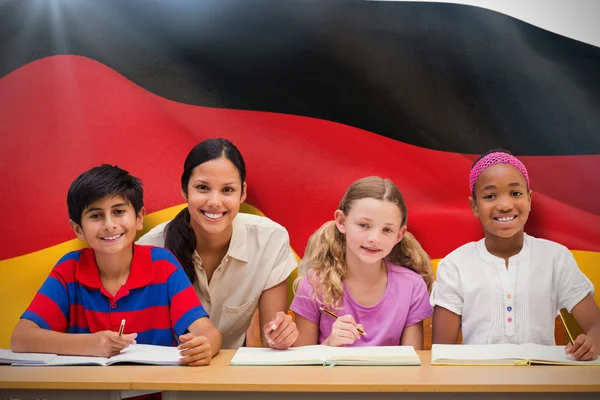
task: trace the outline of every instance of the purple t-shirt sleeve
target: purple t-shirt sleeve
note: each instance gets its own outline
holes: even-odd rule
[[[417,280],[413,286],[413,290],[411,299],[411,303],[406,320],[405,326],[411,326],[431,316],[432,314],[432,308],[429,302],[429,296],[425,282],[422,278]]]
[[[303,277],[300,282],[296,293],[290,307],[293,312],[318,325],[320,321],[320,311],[319,309],[320,305],[314,297],[314,289],[307,277]]]

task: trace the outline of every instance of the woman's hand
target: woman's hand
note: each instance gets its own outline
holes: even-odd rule
[[[272,320],[264,325],[263,330],[264,335],[270,347],[274,349],[285,350],[292,346],[298,337],[299,333],[296,327],[296,325],[291,316],[279,310],[274,316]]]

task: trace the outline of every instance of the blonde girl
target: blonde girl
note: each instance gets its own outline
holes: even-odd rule
[[[413,235],[407,232],[407,209],[402,194],[392,181],[378,177],[367,177],[354,182],[347,190],[334,214],[334,220],[326,223],[311,236],[300,269],[301,275],[296,283],[296,295],[290,308],[295,312],[299,336],[294,346],[321,344],[335,346],[364,345],[412,345],[416,350],[423,347],[423,320],[431,315],[432,311],[428,301],[428,289],[432,281],[431,263],[429,258]],[[337,320],[323,311],[330,311],[338,315]]]

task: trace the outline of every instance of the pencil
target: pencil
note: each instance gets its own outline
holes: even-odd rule
[[[332,317],[336,319],[340,318],[334,313],[322,307],[318,308],[323,312]],[[361,334],[366,335],[366,333],[362,329],[357,327],[357,331]]]
[[[124,319],[122,319],[118,335],[121,336],[123,333],[124,328],[126,320]]]

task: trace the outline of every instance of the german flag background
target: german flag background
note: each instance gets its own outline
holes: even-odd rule
[[[66,252],[81,247],[69,227],[65,197],[71,181],[84,170],[101,163],[117,164],[144,180],[147,211],[146,229],[173,216],[182,206],[179,183],[184,158],[193,146],[205,138],[224,137],[234,142],[244,155],[248,170],[248,198],[244,210],[263,213],[289,229],[293,249],[301,256],[310,233],[330,218],[349,183],[371,174],[391,178],[405,194],[409,212],[409,227],[435,261],[464,243],[482,238],[481,225],[468,208],[468,173],[477,155],[497,146],[509,149],[527,164],[534,193],[527,233],[559,242],[571,249],[585,274],[600,287],[600,45],[564,36],[493,10],[461,4],[421,2],[226,0],[82,1],[72,0],[0,2],[0,144],[2,239],[0,246],[0,303],[3,309],[0,330],[0,347],[8,347],[11,330],[56,261]]]

